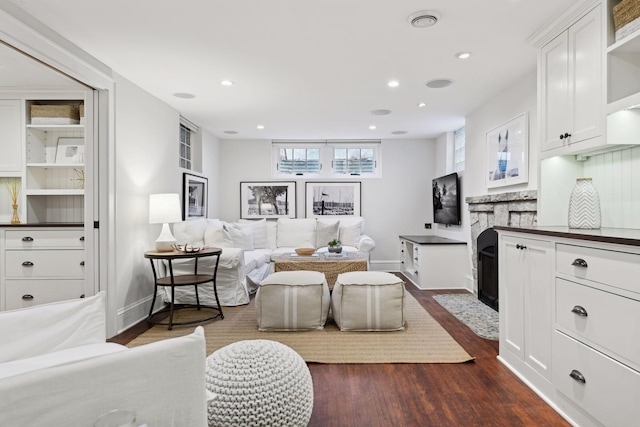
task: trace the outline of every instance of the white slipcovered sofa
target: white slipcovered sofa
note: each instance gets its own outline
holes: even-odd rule
[[[177,243],[222,248],[217,276],[217,292],[222,306],[235,306],[249,303],[250,295],[255,293],[260,282],[272,272],[271,255],[276,254],[288,253],[299,247],[310,247],[322,252],[327,250],[327,243],[335,238],[341,240],[344,252],[358,251],[369,259],[369,252],[375,248],[374,240],[364,233],[364,219],[360,216],[346,218],[281,218],[277,220],[241,220],[233,223],[214,219],[197,219],[174,224],[173,233]],[[194,286],[184,286],[175,288],[176,303],[195,304],[196,300]],[[198,294],[202,304],[215,305],[215,298],[211,287],[206,284],[198,286]],[[174,274],[193,274],[193,260],[173,262]],[[211,270],[215,261],[215,256],[198,260],[199,271]],[[165,290],[163,298],[166,303],[170,301],[170,290]]]
[[[199,326],[193,334],[129,349],[122,345],[106,342],[104,292],[92,297],[37,306],[0,313],[0,423],[3,427],[52,426],[93,426],[98,416],[115,409],[128,410],[136,413],[138,425],[159,426],[207,426],[205,370],[206,346],[203,329]]]

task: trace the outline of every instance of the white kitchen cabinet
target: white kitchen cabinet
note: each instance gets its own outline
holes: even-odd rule
[[[0,99],[0,176],[15,176],[19,177],[23,167],[23,154],[24,148],[21,127],[21,110],[21,101],[13,99]]]
[[[594,146],[607,143],[603,135],[605,127],[602,53],[604,46],[602,40],[601,7],[598,5],[563,32],[540,49],[538,77],[541,139],[540,146],[543,158],[561,154],[575,154]]]
[[[553,282],[553,245],[549,240],[535,239],[514,233],[506,234],[501,233],[499,243],[499,274],[500,316],[500,357],[508,364],[535,372],[545,379],[551,381],[552,294]]]

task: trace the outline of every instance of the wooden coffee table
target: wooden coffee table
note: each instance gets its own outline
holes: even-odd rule
[[[298,256],[295,254],[286,254],[272,255],[272,260],[274,263],[274,271],[295,271],[304,270],[321,272],[325,274],[329,289],[332,289],[339,274],[354,271],[368,271],[368,265],[367,258],[363,255],[357,252],[347,252],[349,253],[338,254],[318,253],[311,256]]]

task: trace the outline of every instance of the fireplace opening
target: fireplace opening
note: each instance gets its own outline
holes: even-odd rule
[[[478,299],[498,312],[499,295],[498,297],[498,234],[493,228],[489,228],[480,233],[477,239],[477,247]]]

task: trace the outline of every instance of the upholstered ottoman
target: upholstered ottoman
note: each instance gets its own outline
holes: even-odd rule
[[[367,272],[352,272],[340,274],[336,281],[331,299],[331,307],[334,320],[341,331],[393,331],[404,330],[405,318],[405,291],[404,282],[392,273],[369,271]]]
[[[323,329],[326,322],[330,305],[330,294],[324,273],[309,271],[285,271],[271,274],[260,283],[256,296],[256,307],[258,327],[260,331],[294,331]]]

